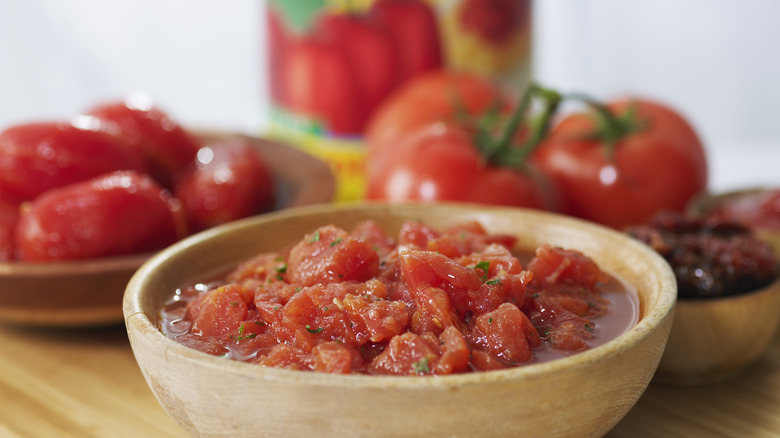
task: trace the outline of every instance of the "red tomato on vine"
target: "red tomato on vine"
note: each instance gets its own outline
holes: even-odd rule
[[[579,112],[565,117],[552,131],[549,137],[533,154],[533,161],[552,179],[558,190],[561,212],[616,228],[644,222],[659,210],[682,211],[694,196],[707,189],[707,160],[701,141],[691,126],[679,113],[664,105],[646,100],[617,100],[603,106],[599,104],[595,105],[598,110],[592,113]]]
[[[527,162],[526,156],[540,139],[559,100],[557,93],[550,93],[546,96],[547,106],[539,122],[523,144],[518,144],[518,131],[522,127],[531,99],[529,91],[508,122],[502,123],[500,111],[479,120],[454,118],[450,121],[427,121],[431,113],[422,113],[416,118],[409,116],[406,129],[390,133],[397,138],[394,144],[385,146],[380,150],[369,150],[369,154],[381,154],[369,158],[367,199],[395,201],[413,200],[428,201],[454,201],[517,206],[541,209],[554,209],[555,199],[544,177]],[[436,103],[443,112],[455,113],[455,109],[440,102]],[[544,93],[541,89],[531,88],[536,93]]]
[[[441,70],[436,70],[420,76],[403,85],[380,106],[368,122],[365,139],[369,170],[373,162],[383,160],[384,153],[393,153],[400,139],[417,130],[434,122],[461,123],[464,116],[473,119],[487,112],[493,107],[510,109],[510,99],[496,86],[484,78],[475,75]]]

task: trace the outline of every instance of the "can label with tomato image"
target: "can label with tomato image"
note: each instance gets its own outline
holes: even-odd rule
[[[488,78],[516,93],[524,90],[530,78],[530,27],[531,13],[529,0],[268,0],[266,10],[268,49],[268,69],[271,123],[269,135],[305,150],[330,164],[337,181],[336,201],[361,200],[365,191],[363,132],[373,113],[391,93],[406,82],[427,71],[449,69],[474,73]]]

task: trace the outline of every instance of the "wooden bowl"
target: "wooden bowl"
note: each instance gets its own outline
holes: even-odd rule
[[[646,388],[658,364],[670,330],[676,298],[676,282],[668,265],[652,250],[621,233],[575,219],[538,211],[483,206],[406,204],[402,205],[347,203],[287,210],[222,226],[193,236],[159,253],[138,270],[126,289],[123,309],[132,350],[148,384],[165,410],[191,435],[201,437],[353,437],[375,435],[386,437],[430,436],[485,437],[548,436],[603,436],[628,412]],[[534,249],[543,242],[579,250],[591,256],[604,270],[627,281],[638,290],[640,318],[635,327],[603,345],[560,359],[500,371],[424,377],[341,375],[285,370],[228,360],[188,348],[164,336],[158,327],[161,308],[177,287],[203,279],[216,272],[222,272],[257,252],[281,249],[321,225],[332,224],[348,229],[364,219],[373,219],[389,233],[395,233],[406,220],[415,219],[438,228],[477,219],[490,232],[518,235],[518,249]]]
[[[660,383],[684,385],[697,385],[723,382],[738,376],[742,373],[765,352],[777,332],[780,321],[780,277],[767,287],[750,293],[720,298],[702,299],[679,299],[669,340],[654,380]],[[706,195],[693,200],[686,212],[696,218],[710,214],[723,203],[738,198],[760,194],[767,189],[753,188]],[[771,244],[780,261],[780,231],[769,229],[754,229],[755,235]]]
[[[765,288],[746,294],[710,299],[682,299],[678,301],[670,337],[653,381],[661,383],[684,385],[696,385],[722,382],[736,377],[764,353],[775,336],[780,319],[780,278]]]
[[[18,262],[0,263],[0,323],[46,327],[86,327],[120,323],[122,319],[122,297],[126,285],[133,274],[152,254],[143,254],[90,260],[47,263],[26,263]],[[294,148],[278,143],[236,134],[212,131],[198,133],[205,143],[230,137],[245,137],[254,142],[272,168],[277,186],[277,209],[320,203],[331,202],[335,191],[335,182],[328,165]]]

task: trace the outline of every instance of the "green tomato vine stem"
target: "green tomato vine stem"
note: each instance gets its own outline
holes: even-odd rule
[[[566,99],[579,101],[584,103],[590,107],[594,112],[597,126],[594,131],[587,136],[587,138],[600,140],[604,142],[604,148],[605,154],[608,160],[614,160],[615,150],[619,141],[632,133],[643,129],[644,125],[636,116],[636,109],[633,104],[622,114],[616,115],[602,102],[582,93],[570,93],[565,96]]]

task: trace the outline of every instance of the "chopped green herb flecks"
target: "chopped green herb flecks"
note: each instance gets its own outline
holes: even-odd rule
[[[493,279],[485,282],[487,283],[485,284],[492,285],[500,285],[502,284],[500,279]]]
[[[340,243],[343,240],[340,238],[338,238],[331,242],[329,246],[332,247]]]
[[[316,242],[320,240],[320,232],[318,229],[312,236],[310,240],[310,243]]]
[[[311,327],[311,326],[307,324],[305,327],[307,331],[313,334],[316,334],[321,332],[325,329],[321,327],[315,329]]]
[[[415,373],[418,374],[430,374],[429,362],[429,358],[423,358],[422,360],[412,363],[412,367]]]
[[[481,261],[476,264],[474,269],[480,271],[484,272],[484,275],[482,275],[481,279],[484,283],[487,280],[488,276],[489,269],[490,263],[489,261]]]

